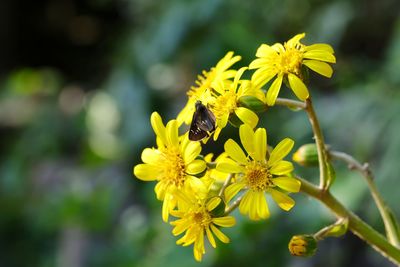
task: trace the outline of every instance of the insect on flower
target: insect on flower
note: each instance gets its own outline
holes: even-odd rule
[[[214,114],[204,105],[203,105],[201,101],[197,101],[195,104],[195,110],[190,127],[189,134],[189,139],[193,141],[198,141],[203,139],[204,138],[209,136],[209,132],[213,132],[215,129],[215,122],[216,122]]]

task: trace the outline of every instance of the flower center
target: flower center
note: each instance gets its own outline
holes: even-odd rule
[[[236,94],[233,92],[227,92],[222,95],[218,96],[212,104],[211,107],[213,113],[217,119],[223,117],[224,115],[233,113],[234,111],[237,107],[236,98]]]
[[[203,207],[204,208],[200,208],[194,212],[193,211],[192,218],[193,222],[198,225],[204,226],[208,226],[212,221],[212,220],[211,216],[207,210]]]
[[[303,57],[303,52],[295,47],[284,47],[286,48],[284,52],[279,54],[279,59],[277,65],[277,67],[280,73],[285,74],[292,73],[298,75],[300,75],[300,70]]]
[[[258,162],[253,162],[246,166],[246,170],[245,175],[249,188],[255,191],[264,191],[269,187],[273,187],[274,185],[272,179],[272,174],[269,173],[269,171],[265,165]]]
[[[185,174],[185,164],[183,158],[181,154],[177,148],[172,148],[168,147],[163,151],[164,155],[164,160],[163,164],[160,164],[160,169],[163,171],[164,175],[163,177],[169,185],[174,185],[179,188],[183,186],[185,179],[186,175]]]

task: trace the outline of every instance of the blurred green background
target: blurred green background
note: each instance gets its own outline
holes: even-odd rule
[[[305,44],[323,42],[331,44],[336,52],[337,62],[332,80],[311,75],[311,90],[327,141],[333,148],[353,154],[357,158],[371,163],[380,190],[399,218],[400,100],[400,4],[399,0],[271,1],[176,0],[172,1],[138,0],[2,0],[0,4],[0,245],[0,266],[77,266],[142,266],[272,266],[392,266],[392,264],[351,234],[338,239],[328,239],[321,242],[317,254],[309,259],[292,258],[288,253],[287,244],[292,235],[315,232],[333,220],[331,214],[317,202],[300,194],[294,196],[297,204],[290,213],[285,213],[271,203],[272,215],[269,220],[255,223],[239,216],[237,226],[225,232],[232,238],[229,245],[220,244],[217,250],[208,249],[202,263],[194,262],[191,248],[177,247],[170,226],[161,222],[161,203],[155,200],[154,183],[145,183],[132,177],[132,167],[140,161],[140,152],[156,144],[149,120],[151,112],[157,110],[165,120],[173,119],[186,102],[185,93],[203,69],[209,69],[230,50],[244,57],[236,67],[247,65],[253,58],[257,47],[263,43],[282,42],[301,32],[307,32]],[[348,172],[343,164],[336,164],[338,176],[333,191],[346,205],[382,232],[383,226],[376,208],[361,177],[355,173]],[[313,141],[306,115],[277,107],[266,113],[262,120],[269,134],[269,142],[273,145],[285,137],[296,139],[296,146]],[[237,131],[229,126],[213,149],[220,153],[224,140]],[[304,169],[298,166],[296,171],[314,181],[318,174],[316,169]],[[203,150],[212,151],[210,145]]]

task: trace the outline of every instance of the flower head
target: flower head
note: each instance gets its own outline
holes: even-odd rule
[[[194,188],[197,190],[205,190],[203,184],[194,176],[201,173],[205,170],[206,166],[204,161],[197,158],[201,151],[201,147],[199,142],[192,142],[188,140],[187,134],[180,136],[178,134],[178,125],[176,120],[169,121],[165,127],[159,114],[155,112],[151,116],[151,123],[154,131],[157,137],[157,149],[153,148],[147,148],[143,150],[141,157],[144,164],[139,164],[134,167],[134,175],[139,179],[145,181],[159,181],[155,187],[155,191],[158,199],[164,201],[163,204],[162,216],[164,221],[168,221],[169,212],[176,206],[176,199],[175,194],[177,190],[186,187]]]
[[[198,75],[198,78],[196,82],[196,85],[191,87],[191,88],[187,93],[188,99],[187,103],[178,116],[177,119],[179,123],[185,122],[186,124],[190,124],[193,114],[195,110],[195,105],[196,101],[200,100],[204,105],[208,104],[210,94],[209,90],[217,84],[228,84],[233,82],[230,79],[234,77],[237,71],[229,68],[242,58],[239,56],[232,56],[235,54],[232,52],[228,52],[217,64],[208,71],[203,71],[202,75]]]
[[[258,122],[258,117],[256,113],[249,109],[240,105],[240,98],[244,96],[251,96],[258,97],[260,90],[252,86],[251,82],[247,80],[239,80],[247,68],[245,67],[238,70],[235,76],[233,83],[228,85],[220,83],[215,85],[212,92],[212,97],[209,102],[210,108],[216,119],[216,129],[214,135],[214,140],[217,139],[222,129],[226,126],[231,115],[236,115],[240,121],[254,128]]]
[[[326,44],[315,44],[307,46],[299,42],[305,36],[305,32],[295,36],[287,42],[283,44],[277,43],[271,46],[263,43],[258,49],[256,55],[257,59],[250,63],[249,69],[257,69],[252,76],[252,80],[256,86],[261,87],[275,77],[275,78],[268,90],[266,100],[268,105],[274,105],[276,99],[279,93],[283,80],[287,79],[289,86],[298,98],[303,101],[309,97],[309,93],[307,88],[303,81],[302,69],[303,65],[320,74],[329,78],[332,76],[333,71],[331,67],[328,63],[336,63],[335,55],[333,55],[334,51],[330,45]]]
[[[270,194],[279,207],[287,211],[291,209],[294,205],[294,200],[281,191],[294,192],[298,192],[300,188],[300,181],[291,177],[290,174],[293,169],[292,163],[282,159],[291,151],[294,143],[290,138],[283,139],[273,150],[267,157],[267,137],[265,128],[259,128],[254,132],[248,125],[244,124],[239,129],[241,142],[247,153],[247,155],[234,140],[230,139],[224,144],[225,152],[229,155],[230,159],[221,160],[217,165],[217,169],[224,172],[236,174],[234,182],[226,188],[225,193],[226,201],[228,202],[243,189],[246,189],[242,196],[239,209],[242,214],[248,214],[251,220],[265,219],[269,217],[269,211],[265,195],[266,193]]]
[[[184,236],[180,238],[177,242],[178,245],[187,246],[194,244],[193,249],[194,257],[197,261],[201,261],[203,253],[205,255],[204,237],[206,236],[212,247],[216,248],[216,243],[214,235],[221,241],[224,243],[228,243],[229,239],[220,229],[220,227],[232,227],[235,223],[234,217],[230,216],[221,216],[215,215],[214,211],[222,204],[221,198],[217,197],[207,198],[207,195],[200,195],[190,192],[180,191],[178,197],[180,200],[178,209],[171,212],[172,215],[178,218],[178,219],[170,223],[174,226],[172,233],[176,236],[185,232]]]

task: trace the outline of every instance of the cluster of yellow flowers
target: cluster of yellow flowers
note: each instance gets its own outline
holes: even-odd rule
[[[310,96],[304,81],[305,72],[308,68],[326,77],[331,77],[333,71],[329,63],[336,63],[331,46],[324,44],[305,45],[299,42],[306,34],[297,35],[283,44],[277,43],[271,46],[263,44],[258,48],[255,60],[247,67],[243,67],[237,70],[230,68],[242,58],[229,51],[214,67],[198,76],[196,83],[188,92],[188,102],[175,120],[171,120],[165,125],[157,111],[151,115],[151,124],[156,136],[157,148],[145,148],[141,156],[143,163],[134,166],[134,175],[139,179],[145,181],[157,181],[155,188],[157,199],[163,201],[162,212],[162,219],[168,223],[170,215],[175,218],[171,223],[174,227],[172,231],[174,235],[184,234],[176,243],[185,246],[193,244],[194,258],[200,262],[205,251],[205,235],[212,247],[216,247],[215,235],[222,242],[227,243],[230,239],[219,229],[234,226],[235,218],[229,214],[236,208],[252,220],[267,219],[270,215],[266,199],[266,194],[270,195],[280,208],[288,212],[294,205],[294,200],[287,194],[298,192],[301,186],[300,181],[292,177],[293,166],[291,162],[284,160],[295,144],[293,140],[285,138],[272,149],[267,144],[267,133],[265,128],[257,128],[258,120],[257,112],[274,105],[283,82],[289,87],[300,100],[304,101]],[[232,139],[227,140],[224,145],[225,152],[212,161],[213,155],[201,155],[202,146],[207,140],[202,142],[189,140],[188,132],[180,135],[178,129],[182,124],[192,124],[198,101],[202,103],[212,115],[215,131],[207,133],[217,140],[220,133],[229,121],[240,121],[239,133],[242,147]],[[250,79],[242,79],[244,72],[255,69]],[[269,88],[264,92],[262,87],[271,81]]]

